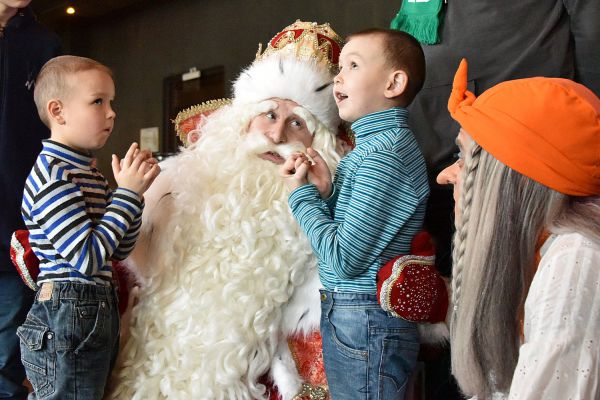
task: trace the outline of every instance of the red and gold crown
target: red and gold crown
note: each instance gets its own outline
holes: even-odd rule
[[[335,132],[340,120],[331,87],[337,68],[341,46],[341,39],[327,23],[305,22],[298,20],[276,34],[262,53],[260,46],[255,61],[241,73],[233,84],[234,104],[251,104],[274,98],[287,99],[293,101],[307,110],[329,129]]]
[[[259,44],[259,48],[256,55],[256,60],[260,60],[267,57],[276,52],[282,55],[289,55],[299,59],[312,59],[318,64],[326,65],[330,72],[335,72],[337,67],[341,50],[342,40],[328,23],[320,24],[297,20],[293,23],[285,28],[270,40],[266,49],[261,54],[262,44]]]

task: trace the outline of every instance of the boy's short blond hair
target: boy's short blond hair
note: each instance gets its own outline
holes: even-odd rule
[[[407,87],[404,92],[400,97],[404,106],[408,106],[419,92],[424,84],[426,71],[424,54],[420,43],[412,36],[405,32],[396,30],[375,28],[371,28],[351,34],[345,39],[348,43],[352,38],[362,36],[380,36],[383,41],[383,46],[384,56],[387,63],[391,68],[403,70],[407,75],[408,79]]]
[[[113,78],[112,71],[106,66],[92,59],[84,57],[69,55],[65,55],[50,59],[42,68],[36,80],[34,92],[34,99],[40,118],[45,125],[50,127],[50,122],[46,110],[47,103],[52,99],[61,99],[68,95],[69,88],[68,77],[78,72],[93,70],[99,70],[105,72]]]

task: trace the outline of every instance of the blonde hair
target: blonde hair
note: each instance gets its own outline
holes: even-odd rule
[[[577,232],[600,244],[600,197],[576,198],[557,192],[507,167],[472,141],[472,146],[466,157],[461,195],[459,201],[461,217],[457,219],[457,228],[454,240],[453,300],[454,308],[451,325],[452,370],[462,390],[468,395],[486,399],[494,392],[508,392],[518,359],[520,340],[520,323],[523,316],[524,303],[533,278],[536,244],[542,231],[561,232]]]
[[[50,128],[50,123],[46,111],[47,104],[50,100],[63,98],[67,95],[70,88],[68,80],[68,77],[76,73],[85,71],[94,70],[102,71],[113,77],[112,71],[106,66],[95,60],[84,57],[68,55],[51,58],[41,69],[36,81],[34,92],[34,100],[41,120]]]

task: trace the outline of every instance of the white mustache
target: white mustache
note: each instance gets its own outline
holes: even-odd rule
[[[292,154],[296,152],[306,153],[306,148],[302,143],[296,142],[277,145],[268,140],[266,136],[263,133],[254,131],[255,132],[249,132],[244,139],[245,149],[249,152],[260,154],[267,152],[273,152],[278,154],[285,159],[286,159]]]

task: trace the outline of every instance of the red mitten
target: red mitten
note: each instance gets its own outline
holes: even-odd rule
[[[382,267],[377,274],[377,291],[378,299],[383,309],[395,316],[413,322],[420,322],[437,323],[445,320],[447,310],[449,302],[446,286],[435,265],[435,249],[427,232],[423,231],[415,236],[411,244],[411,254],[398,256]]]
[[[16,230],[11,237],[11,241],[10,256],[12,261],[25,284],[33,290],[35,291],[39,289],[38,285],[36,283],[39,272],[39,261],[31,248],[29,241],[29,230]]]

